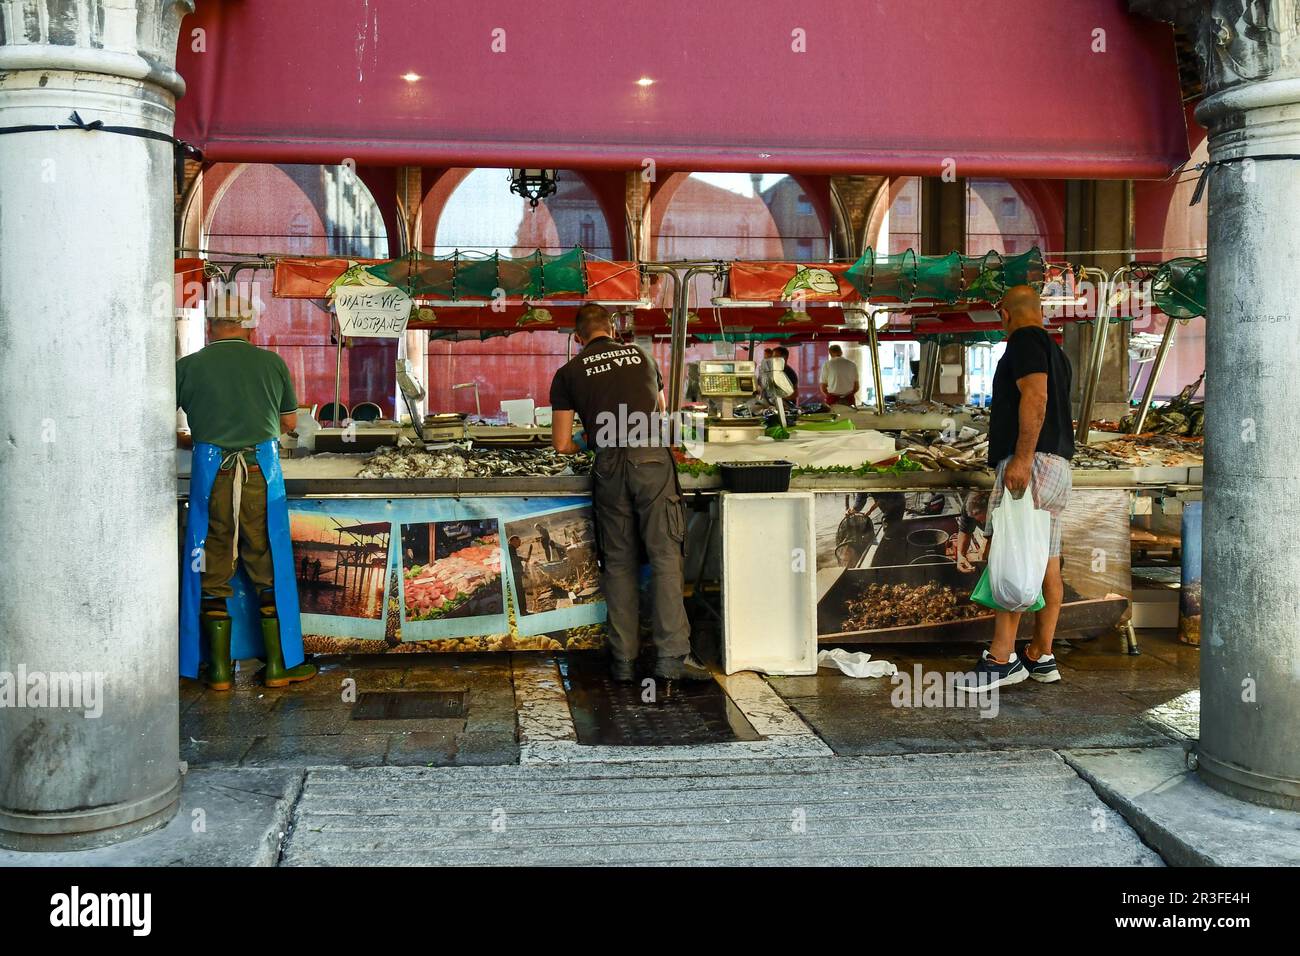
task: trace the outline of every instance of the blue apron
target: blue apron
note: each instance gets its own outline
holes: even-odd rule
[[[179,655],[181,676],[198,678],[200,662],[207,657],[206,642],[202,640],[200,623],[201,579],[196,560],[206,542],[211,492],[224,452],[213,444],[195,443],[192,456],[188,515],[181,575]],[[267,528],[273,562],[275,602],[279,619],[281,646],[285,667],[293,667],[304,661],[297,589],[292,550],[286,492],[278,452],[278,439],[269,439],[256,445],[256,459],[267,484]],[[265,656],[258,597],[240,564],[232,583],[235,595],[226,601],[232,623],[231,655],[234,660]]]

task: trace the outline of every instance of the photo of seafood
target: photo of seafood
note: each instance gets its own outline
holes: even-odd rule
[[[505,608],[501,582],[501,558],[499,521],[487,519],[401,524],[403,588],[405,617],[409,621],[424,621],[501,614]]]
[[[322,514],[294,510],[290,516],[290,528],[301,613],[375,619],[383,618],[391,526],[388,521],[366,521],[336,513]]]
[[[509,522],[504,526],[514,585],[512,601],[517,615],[528,615],[602,601],[595,549],[595,538],[590,505]]]
[[[990,536],[986,535],[988,489],[937,489],[914,492],[819,493],[816,506],[818,617],[818,638],[826,643],[986,640],[992,636],[993,613],[969,600],[986,562]],[[1127,614],[1129,593],[1128,504],[1124,490],[1076,490],[1062,518],[1063,572],[1066,593],[1058,630],[1090,637],[1116,626]],[[1032,626],[1032,615],[1024,615],[1022,627]]]

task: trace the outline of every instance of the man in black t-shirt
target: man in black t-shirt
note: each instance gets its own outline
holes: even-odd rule
[[[990,521],[1006,490],[1017,498],[1029,490],[1037,507],[1051,514],[1049,557],[1043,579],[1044,607],[1035,614],[1034,635],[1022,655],[1016,655],[1014,643],[1021,612],[996,610],[994,640],[975,668],[971,689],[982,690],[1031,678],[1045,683],[1061,680],[1052,652],[1052,643],[1063,597],[1060,517],[1068,501],[1071,485],[1071,460],[1075,451],[1071,413],[1071,368],[1067,356],[1043,328],[1040,296],[1027,284],[1008,289],[998,306],[1008,336],[1004,353],[994,374],[990,412],[988,462],[998,469],[988,507]],[[989,548],[998,547],[994,536]]]
[[[569,455],[581,450],[574,438],[575,411],[595,452],[593,467],[593,511],[603,590],[608,610],[612,677],[619,682],[635,680],[634,665],[639,653],[639,572],[643,547],[652,570],[653,636],[657,657],[653,674],[664,679],[711,680],[713,675],[690,655],[690,624],[684,608],[683,551],[686,527],[685,507],[678,487],[675,462],[662,427],[662,382],[655,364],[637,347],[616,342],[609,313],[601,305],[586,304],[577,311],[575,337],[584,350],[557,371],[551,389],[553,448]]]

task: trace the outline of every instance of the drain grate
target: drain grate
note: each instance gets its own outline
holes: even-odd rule
[[[575,653],[560,659],[560,666],[579,743],[587,745],[658,746],[720,743],[762,739],[717,682],[657,682],[655,701],[649,703],[642,700],[642,683],[618,684],[609,679],[607,662],[603,654]]]
[[[351,720],[391,720],[453,718],[465,716],[465,691],[391,691],[387,692],[364,692],[359,695],[351,713]]]

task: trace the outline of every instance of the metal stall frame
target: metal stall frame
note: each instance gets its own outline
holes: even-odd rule
[[[1077,442],[1086,444],[1089,436],[1091,416],[1103,364],[1114,290],[1119,276],[1126,273],[1127,265],[1109,275],[1103,269],[1091,267],[1081,267],[1080,274],[1098,278],[1100,291],[1098,296],[1091,353],[1085,372],[1084,389],[1080,402],[1078,423],[1075,437]]]
[[[1151,409],[1158,383],[1161,376],[1179,324],[1183,321],[1172,316],[1167,316],[1167,324],[1155,357],[1144,391],[1139,413],[1136,418],[1131,434],[1140,434]]]
[[[882,372],[880,365],[879,340],[876,324],[876,316],[879,312],[888,311],[884,309],[849,309],[845,308],[845,315],[856,314],[864,316],[866,320],[866,330],[868,334],[868,344],[871,351],[872,373],[875,398],[874,402],[878,414],[885,415]]]

